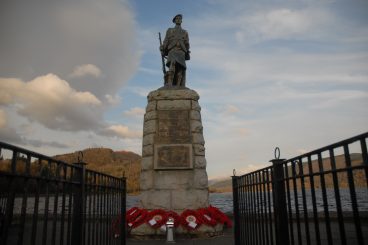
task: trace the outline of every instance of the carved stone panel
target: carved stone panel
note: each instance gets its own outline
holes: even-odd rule
[[[193,168],[192,157],[192,144],[171,144],[169,145],[155,145],[154,168],[157,169],[163,169],[161,170],[170,169],[188,169]]]
[[[169,144],[182,143],[191,143],[189,111],[182,110],[174,110],[170,111],[158,111],[158,130],[156,134],[155,143]]]

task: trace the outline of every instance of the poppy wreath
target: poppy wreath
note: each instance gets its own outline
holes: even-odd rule
[[[210,213],[212,218],[213,216],[218,222],[223,224],[230,228],[231,226],[232,228],[232,223],[230,219],[222,212],[217,208],[210,205],[207,209]]]
[[[196,230],[202,223],[202,222],[198,214],[195,210],[186,210],[181,214],[180,219],[181,217],[181,223],[183,226],[184,227],[189,230]]]
[[[181,223],[181,218],[176,212],[172,211],[168,211],[167,214],[168,219],[171,218],[174,220],[174,227],[177,228]]]
[[[168,219],[168,217],[167,212],[161,209],[157,209],[153,210],[147,214],[146,221],[151,227],[156,229],[159,228],[165,224]]]
[[[133,207],[127,211],[126,214],[126,221],[129,222],[136,219],[137,217],[138,215],[139,217],[139,208],[137,207]]]
[[[221,211],[217,208],[213,206],[209,206],[208,208],[201,208],[197,210],[186,210],[180,215],[173,211],[167,211],[160,209],[153,210],[149,212],[145,209],[141,209],[137,207],[133,207],[126,212],[126,223],[130,229],[135,228],[147,222],[151,227],[156,229],[161,227],[165,225],[166,221],[170,218],[174,218],[174,226],[177,227],[181,224],[185,228],[189,230],[195,230],[203,224],[210,226],[214,226],[218,223],[224,224],[228,227],[232,227],[232,223],[230,219]],[[112,228],[114,235],[118,235],[119,231],[118,230],[118,225],[120,222],[120,217],[112,222]]]
[[[144,209],[135,208],[133,208],[137,210],[131,213],[130,214],[128,219],[128,214],[126,219],[128,227],[133,228],[137,227],[144,223],[145,223],[147,215],[148,215],[148,211]],[[128,213],[130,211],[129,209]]]
[[[216,219],[210,211],[206,208],[201,208],[197,210],[197,212],[199,216],[203,223],[204,224],[208,225],[213,227],[214,226],[217,224],[217,220]]]

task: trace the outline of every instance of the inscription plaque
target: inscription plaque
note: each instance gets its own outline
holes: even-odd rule
[[[172,144],[170,145],[155,145],[155,152],[154,165],[155,169],[187,169],[193,167],[192,160],[192,144]]]
[[[179,110],[175,110],[171,111],[158,111],[158,130],[156,136],[156,143],[164,143],[168,144],[173,143],[191,143],[190,128],[189,111]]]

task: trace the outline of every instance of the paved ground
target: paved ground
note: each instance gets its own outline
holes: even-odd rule
[[[214,237],[200,238],[176,237],[176,244],[183,245],[233,245],[233,228],[227,228],[222,235]],[[148,245],[155,245],[166,244],[166,237],[163,236],[158,238],[152,239],[139,240],[130,238],[127,239],[127,245],[141,245],[145,244]],[[19,238],[18,233],[20,228],[19,224],[15,224],[10,227],[8,235],[8,240],[7,244],[18,244],[18,240]],[[32,228],[32,222],[25,222],[24,237],[24,244],[26,244],[30,241]],[[44,224],[42,220],[37,223],[37,233],[36,237],[35,244],[42,244],[43,226]],[[47,226],[47,237],[46,244],[51,244],[52,224],[52,219]],[[64,242],[66,241],[67,231],[67,224],[65,224],[64,236]],[[60,223],[57,223],[57,230],[60,230]],[[57,239],[60,239],[58,232],[57,235]]]
[[[175,244],[182,245],[233,245],[234,243],[233,230],[231,229],[224,229],[224,234],[219,236],[206,238],[188,238],[178,237]],[[142,244],[156,245],[167,244],[165,239],[163,238],[161,239],[140,240],[132,239],[128,239],[127,241],[127,245],[137,245]]]

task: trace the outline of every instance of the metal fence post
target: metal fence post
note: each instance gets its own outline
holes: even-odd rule
[[[276,245],[289,245],[289,236],[288,223],[287,208],[286,199],[284,172],[283,164],[285,161],[285,159],[273,159],[271,161],[273,165],[272,187],[274,200],[273,204],[274,206],[275,229],[276,241]],[[277,158],[280,156],[276,157]]]
[[[238,186],[237,179],[238,181],[238,176],[235,175],[235,169],[234,171],[234,175],[232,176],[232,180],[233,198],[233,204],[234,222],[234,237],[235,245],[240,245],[240,238],[239,219],[239,211],[238,192]]]
[[[126,230],[126,192],[127,189],[126,184],[126,179],[127,178],[123,177],[121,179],[121,187],[120,191],[122,189],[124,190],[122,194],[121,195],[121,218],[120,227],[121,241],[121,245],[125,245],[126,243],[126,239],[127,235]]]
[[[75,168],[75,174],[74,179],[77,183],[74,189],[73,206],[72,231],[71,240],[72,245],[80,245],[84,244],[84,231],[85,223],[84,225],[85,203],[85,163],[80,162],[75,164],[80,166],[80,168]]]
[[[5,213],[1,214],[0,212],[0,215],[4,215],[3,220],[0,220],[0,238],[1,244],[7,244],[8,233],[13,217],[14,205],[16,188],[14,182],[16,182],[17,178],[9,178],[8,194],[6,198],[6,208],[1,211],[5,211]],[[11,172],[14,173],[16,172],[17,157],[19,153],[17,151],[13,151],[12,159],[11,164]]]

